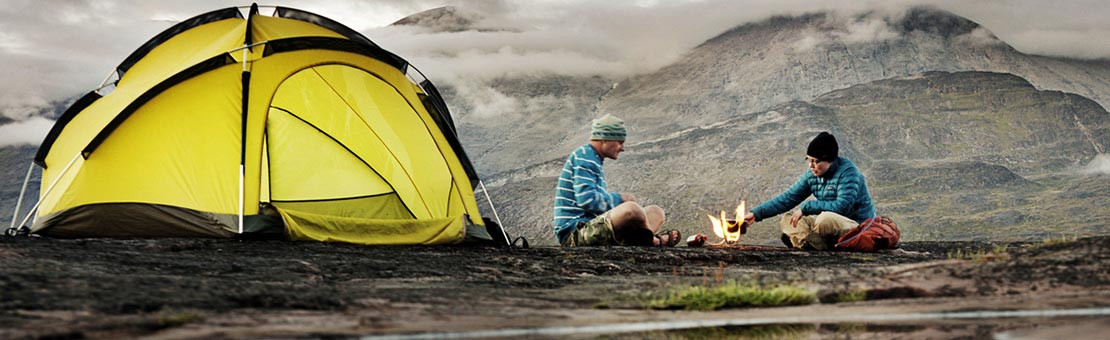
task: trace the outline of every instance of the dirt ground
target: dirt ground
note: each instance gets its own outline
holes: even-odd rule
[[[805,252],[765,246],[722,248],[496,248],[459,246],[437,247],[377,247],[329,243],[198,239],[64,240],[33,237],[0,237],[0,338],[100,338],[145,337],[159,339],[218,338],[331,338],[587,326],[690,320],[743,320],[751,318],[949,312],[957,311],[1086,308],[1110,306],[1110,235],[1062,243],[998,244],[983,242],[908,242],[898,251],[886,253]],[[973,338],[986,333],[1065,337],[1075,331],[1110,330],[1110,317],[1074,318],[1059,330],[1059,320],[931,321],[820,324],[812,323],[652,332],[613,331],[611,337],[695,338],[736,336],[736,331],[781,337],[836,338],[845,328],[878,337]],[[767,285],[790,283],[810,288],[818,294],[820,303],[805,306],[727,310],[710,312],[649,310],[642,307],[645,295],[687,285],[714,285],[731,281]],[[865,301],[836,302],[843,292],[862,292],[867,296]],[[576,337],[596,337],[587,332]]]

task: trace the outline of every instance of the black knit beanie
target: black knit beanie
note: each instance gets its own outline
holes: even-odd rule
[[[834,136],[826,132],[820,132],[810,143],[807,149],[807,155],[815,158],[821,161],[825,161],[830,162],[835,161],[838,155],[838,144]]]

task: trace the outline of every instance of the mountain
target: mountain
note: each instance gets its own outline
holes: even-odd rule
[[[507,29],[492,27],[484,27],[480,23],[486,18],[479,13],[470,11],[454,6],[444,6],[423,11],[400,19],[391,24],[393,26],[415,26],[425,28],[433,32],[452,32],[475,31],[501,31]]]
[[[736,27],[705,42],[685,54],[680,60],[657,71],[628,78],[582,83],[573,99],[574,107],[546,112],[520,112],[527,122],[544,122],[542,128],[523,123],[528,129],[542,132],[523,134],[542,138],[519,138],[496,132],[520,126],[514,117],[485,116],[466,107],[455,105],[450,108],[466,126],[460,129],[462,135],[481,135],[475,149],[492,150],[488,145],[509,145],[529,152],[487,154],[483,151],[470,154],[485,159],[477,165],[481,173],[490,174],[529,166],[540,160],[563,156],[584,141],[589,119],[608,113],[623,118],[629,123],[631,138],[636,141],[657,139],[683,129],[708,125],[746,114],[763,111],[785,102],[811,100],[824,93],[872,81],[935,71],[980,71],[1015,74],[1040,89],[1073,93],[1092,99],[1103,107],[1110,107],[1110,61],[1089,61],[1030,55],[1017,51],[974,22],[945,11],[927,7],[909,9],[900,18],[868,13],[850,17],[828,13],[818,13],[795,17],[777,17]],[[509,100],[527,101],[529,93],[539,93],[553,84],[530,76],[499,81],[514,84]],[[558,87],[574,87],[572,79],[557,79]],[[449,105],[464,101],[448,95]]]
[[[0,182],[0,230],[7,229],[12,221],[14,211],[17,202],[32,159],[37,150],[37,146],[22,145],[18,146],[6,146],[0,147]],[[22,219],[36,201],[39,193],[39,184],[41,177],[41,169],[35,167],[27,188],[21,207],[18,219]]]
[[[810,101],[792,101],[703,126],[682,129],[650,141],[630,142],[618,160],[605,162],[606,178],[613,190],[634,192],[648,204],[658,204],[668,209],[668,227],[681,229],[686,236],[696,232],[709,233],[706,215],[731,210],[743,198],[752,206],[779,194],[805,171],[804,154],[808,141],[820,131],[831,131],[841,142],[841,154],[853,160],[866,176],[879,213],[893,217],[901,226],[906,240],[969,239],[1020,240],[1054,236],[1110,232],[1110,212],[1100,208],[1110,197],[1110,183],[1105,175],[1084,175],[1076,170],[1110,147],[1110,114],[1095,102],[1078,95],[1038,89],[1022,78],[1008,74],[980,72],[930,72],[875,81],[821,94]],[[554,244],[550,223],[552,188],[564,159],[560,157],[517,170],[504,172],[488,178],[488,184],[509,232],[529,237],[536,244]],[[777,218],[755,224],[745,242],[771,244],[778,242]]]
[[[930,71],[982,71],[1014,74],[1027,80],[1039,89],[1075,93],[1094,100],[1104,107],[1110,107],[1110,62],[1084,61],[1028,55],[1014,49],[974,22],[938,9],[917,6],[900,18],[891,18],[872,13],[850,18],[843,18],[830,14],[815,14],[799,17],[780,17],[735,28],[705,42],[688,53],[685,58],[656,72],[622,82],[599,107],[599,111],[627,118],[633,126],[645,126],[644,134],[649,138],[664,135],[678,128],[712,123],[743,113],[760,111],[782,102],[797,100],[807,101],[830,91],[876,80],[917,74]]]

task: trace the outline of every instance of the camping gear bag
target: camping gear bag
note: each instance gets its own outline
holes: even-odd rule
[[[894,222],[888,217],[878,216],[880,217],[870,218],[865,220],[847,233],[841,236],[836,244],[837,249],[857,251],[876,251],[884,249],[896,249],[900,238],[900,231]]]

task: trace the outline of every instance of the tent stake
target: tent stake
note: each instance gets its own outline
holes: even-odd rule
[[[497,212],[485,186],[483,181],[479,180],[479,184],[488,203],[501,230],[506,242],[506,244],[511,245],[511,241],[509,239],[505,230],[506,226],[502,222]]]
[[[25,225],[37,209],[42,202],[42,198],[48,196],[52,192],[55,187],[65,175],[68,171],[75,163],[81,155],[79,152],[67,165],[59,174],[57,178],[55,178],[46,191],[44,191],[40,198],[36,203],[30,210],[24,219],[20,222],[19,226],[21,227]]]
[[[22,201],[24,197],[28,184],[34,168],[34,162],[32,162],[28,170],[20,192],[19,199],[18,197],[17,201],[11,222],[10,229],[14,229],[16,221],[18,218],[18,214],[20,210]]]

